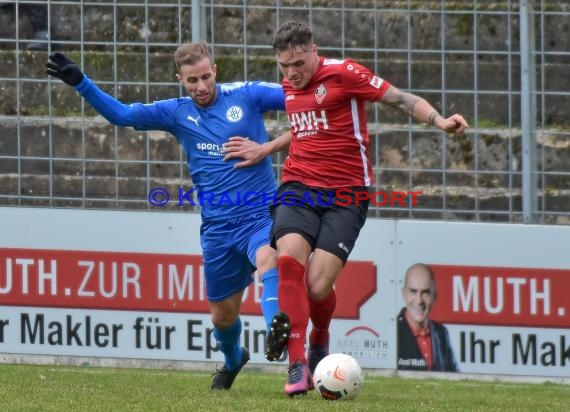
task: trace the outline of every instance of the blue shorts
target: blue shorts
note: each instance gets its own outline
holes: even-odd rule
[[[268,209],[253,215],[242,216],[221,221],[203,222],[200,231],[207,296],[208,301],[218,302],[224,300],[237,292],[244,290],[253,280],[252,274],[255,270],[256,254],[257,250],[263,246],[269,244],[269,234],[272,223]]]

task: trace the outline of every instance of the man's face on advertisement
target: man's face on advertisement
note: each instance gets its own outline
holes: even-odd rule
[[[408,272],[405,284],[402,290],[402,296],[406,306],[408,319],[414,322],[417,327],[422,328],[426,326],[435,298],[435,286],[428,270],[422,266],[418,266],[413,268]]]

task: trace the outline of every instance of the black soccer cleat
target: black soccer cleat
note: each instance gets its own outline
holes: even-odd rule
[[[220,369],[218,369],[212,374],[213,378],[211,388],[213,390],[226,390],[230,389],[234,381],[238,374],[246,363],[250,360],[250,355],[248,349],[242,347],[242,354],[241,361],[237,369],[232,371],[228,371],[225,365]]]
[[[281,356],[288,342],[291,327],[288,315],[283,312],[277,312],[272,319],[266,338],[265,358],[270,361],[278,360]]]
[[[325,357],[329,355],[329,341],[327,340],[326,344],[322,345],[310,345],[308,352],[308,363],[309,373],[313,374],[319,362]]]

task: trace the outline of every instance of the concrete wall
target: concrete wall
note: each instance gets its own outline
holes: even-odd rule
[[[424,202],[430,208],[520,211],[521,154],[518,37],[518,11],[514,4],[510,32],[500,14],[479,14],[475,26],[474,13],[452,13],[454,5],[465,11],[467,2],[446,2],[445,31],[441,34],[439,13],[407,13],[409,2],[392,2],[390,13],[365,14],[347,11],[343,29],[337,25],[334,10],[326,15],[326,6],[336,2],[316,1],[312,5],[324,7],[313,12],[314,34],[322,48],[354,48],[353,56],[401,88],[414,91],[448,113],[463,112],[478,134],[446,140],[443,147],[440,133],[424,133],[410,145],[407,132],[380,130],[373,146],[375,160],[385,169],[379,176],[385,189],[406,190],[410,183],[409,168],[446,169],[445,173],[412,173],[411,184],[425,191]],[[79,196],[83,194],[111,199],[107,202],[57,201],[55,205],[74,206],[116,207],[115,196],[143,198],[150,185],[190,183],[177,164],[137,164],[119,169],[114,163],[81,162],[81,159],[112,158],[131,160],[177,161],[180,151],[174,139],[164,133],[144,134],[128,129],[113,129],[82,101],[71,88],[45,74],[46,53],[23,50],[32,28],[24,14],[16,22],[13,8],[1,8],[0,13],[0,134],[0,155],[15,157],[0,161],[0,194],[15,198],[0,198],[0,204],[21,204],[15,197],[21,194]],[[140,8],[117,7],[117,16],[109,6],[84,6],[82,10],[79,4],[51,5],[52,48],[69,53],[102,88],[125,102],[146,102],[179,95],[172,52],[181,40],[190,39],[190,7],[149,7],[147,17]],[[268,45],[276,22],[275,9],[248,10],[248,26],[257,28],[243,33],[243,17],[239,8],[217,10],[215,26],[207,26],[208,34],[218,44],[246,42],[250,45]],[[545,97],[544,113],[538,113],[546,129],[539,136],[539,169],[554,171],[567,170],[570,147],[556,135],[559,130],[568,130],[568,96],[554,93]],[[570,50],[570,27],[566,14],[548,16],[541,41],[553,54],[544,65],[539,60],[537,80],[545,78],[548,91],[570,91],[567,59],[555,53]],[[248,79],[280,80],[271,49],[256,49],[245,57],[239,49],[217,46],[214,50],[221,82]],[[567,210],[570,177],[561,174],[549,177],[540,196],[550,210]],[[380,108],[381,127],[406,127],[407,119],[392,108]],[[27,156],[77,158],[77,162],[40,160],[16,160],[17,155]],[[474,219],[451,211],[438,214],[425,214],[424,218]],[[481,10],[505,9],[503,3],[477,2]],[[306,10],[285,11],[288,18],[306,18]],[[54,205],[48,200],[27,199],[23,204]],[[509,220],[509,214],[489,214],[491,220]],[[146,53],[146,41],[163,44]],[[421,51],[451,50],[442,63],[441,54]],[[15,51],[15,43],[1,39],[20,38],[19,51]],[[277,125],[270,124],[270,134],[278,133]],[[465,170],[489,172],[475,176]],[[481,50],[474,63],[472,50]],[[408,55],[408,32],[413,52]],[[551,222],[565,222],[565,218],[553,218]],[[378,27],[378,33],[370,33],[370,27]],[[385,217],[403,217],[388,212]],[[180,17],[180,32],[175,25]],[[87,115],[86,122],[77,116]],[[336,51],[322,53],[335,56]]]

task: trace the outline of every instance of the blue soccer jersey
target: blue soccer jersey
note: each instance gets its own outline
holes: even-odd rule
[[[149,104],[135,103],[127,106],[101,91],[86,75],[76,89],[93,107],[113,124],[133,127],[137,130],[164,130],[174,135],[185,149],[190,174],[195,188],[182,188],[185,196],[180,199],[184,202],[201,206],[202,218],[206,220],[219,220],[253,213],[272,205],[277,184],[269,156],[254,166],[236,169],[234,165],[239,159],[223,161],[222,146],[231,136],[243,136],[261,144],[269,139],[264,123],[264,112],[285,109],[284,93],[280,84],[261,82],[244,82],[217,84],[217,98],[212,105],[205,107],[196,106],[190,97],[184,97],[158,101]]]

